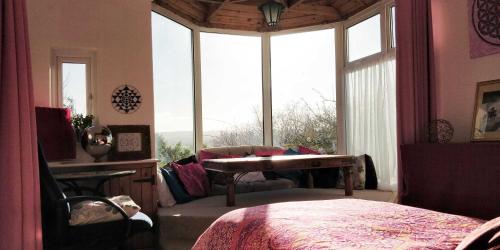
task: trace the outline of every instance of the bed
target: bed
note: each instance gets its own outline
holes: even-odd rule
[[[347,249],[453,249],[470,233],[485,222],[481,220],[390,203],[352,199],[338,199],[332,200],[293,202],[279,203],[235,210],[224,215],[215,221],[198,239],[193,249]]]

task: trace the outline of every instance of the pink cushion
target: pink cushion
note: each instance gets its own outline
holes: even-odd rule
[[[255,153],[256,156],[263,157],[278,155],[283,155],[286,150],[280,149],[274,149],[276,150],[263,151],[259,151]]]
[[[174,163],[171,164],[172,169],[176,172],[180,180],[184,186],[189,195],[193,197],[204,197],[208,195],[209,191],[209,183],[206,172],[202,165],[198,163],[190,163],[185,165],[181,165]]]
[[[218,154],[203,150],[200,150],[198,154],[198,159],[201,164],[204,160],[211,159],[216,159],[220,156]]]
[[[307,147],[302,146],[298,146],[298,152],[301,154],[314,154],[318,155],[321,154],[319,151],[311,149]]]

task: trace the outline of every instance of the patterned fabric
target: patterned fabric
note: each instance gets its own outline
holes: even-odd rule
[[[235,210],[224,215],[218,219],[201,235],[193,248],[194,250],[203,249],[454,249],[467,234],[481,225],[482,221],[475,219],[390,203],[350,199],[332,200],[279,203]]]
[[[71,207],[71,213],[69,223],[71,225],[81,225],[111,221],[118,220],[122,219],[123,217],[116,208],[111,207],[111,206],[100,201],[83,201],[78,203],[77,203]],[[133,216],[142,209],[128,196],[123,195],[109,198],[109,200],[114,202],[122,208],[129,217]]]

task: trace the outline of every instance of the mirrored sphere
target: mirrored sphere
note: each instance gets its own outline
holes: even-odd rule
[[[81,140],[81,144],[84,150],[89,154],[95,158],[95,161],[99,161],[99,159],[108,153],[111,148],[113,139],[111,131],[109,128],[102,126],[93,126],[85,129],[82,134]]]

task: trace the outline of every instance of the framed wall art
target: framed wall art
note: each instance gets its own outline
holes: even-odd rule
[[[493,80],[495,81],[479,82],[477,88],[474,115],[472,137],[472,141],[500,141],[500,80]]]
[[[134,160],[147,159],[151,158],[150,133],[150,125],[110,125],[107,127],[111,130],[113,138],[113,142],[111,150],[108,159],[112,161],[125,160]]]

